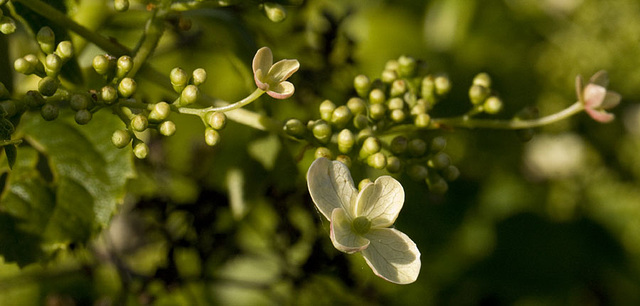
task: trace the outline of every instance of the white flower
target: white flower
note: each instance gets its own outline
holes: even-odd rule
[[[268,47],[262,47],[257,51],[252,63],[252,67],[255,82],[258,88],[265,91],[270,96],[277,99],[285,99],[291,97],[296,89],[291,82],[286,81],[289,77],[299,69],[299,62],[294,59],[286,59],[273,63],[273,55],[271,51]]]
[[[576,90],[579,101],[584,105],[585,110],[590,117],[597,121],[604,123],[612,121],[614,119],[614,115],[606,111],[607,110],[613,108],[619,104],[621,97],[618,93],[607,90],[608,82],[608,76],[606,71],[599,71],[591,77],[589,82],[586,87],[583,88],[583,81],[581,76],[577,76],[576,81]]]
[[[372,183],[365,185],[360,192],[356,189],[348,168],[343,163],[336,161],[331,161],[325,158],[319,158],[314,161],[308,170],[307,177],[309,191],[314,202],[318,209],[331,223],[330,236],[334,246],[339,250],[346,253],[362,252],[364,258],[375,274],[384,279],[393,283],[404,284],[413,283],[417,278],[421,268],[420,253],[415,244],[407,235],[393,228],[389,228],[395,221],[404,203],[404,191],[400,183],[390,176],[381,176]]]

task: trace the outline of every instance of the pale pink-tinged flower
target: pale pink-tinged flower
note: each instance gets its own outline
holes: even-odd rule
[[[408,284],[414,282],[418,276],[421,268],[420,253],[415,243],[405,234],[394,228],[390,228],[395,221],[404,203],[404,190],[400,183],[390,176],[381,176],[372,183],[368,183],[360,191],[356,189],[348,168],[343,163],[322,158],[318,158],[311,165],[307,174],[308,189],[317,208],[330,222],[330,237],[334,247],[343,252],[350,254],[357,252],[361,252],[365,260],[376,275],[388,281],[399,284]]]
[[[606,71],[601,70],[594,74],[590,79],[588,84],[583,89],[583,81],[581,76],[576,77],[576,90],[579,101],[582,103],[588,115],[596,121],[605,123],[613,120],[615,115],[605,111],[618,105],[621,99],[620,94],[606,89],[608,85],[608,77]]]
[[[264,91],[270,96],[277,99],[285,99],[291,97],[296,89],[291,82],[286,81],[290,76],[298,70],[300,65],[298,61],[294,59],[286,59],[273,63],[273,55],[271,51],[268,47],[261,47],[256,53],[253,59],[252,66],[255,82],[258,88]]]

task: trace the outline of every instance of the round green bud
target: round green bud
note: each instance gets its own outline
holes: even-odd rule
[[[406,118],[406,113],[404,110],[400,109],[396,109],[392,110],[389,116],[390,116],[390,119],[394,122],[399,123],[405,120]]]
[[[369,115],[371,119],[375,121],[380,120],[384,118],[386,114],[386,108],[384,104],[371,104],[369,110]]]
[[[409,166],[408,167],[406,172],[413,180],[420,181],[426,179],[429,173],[428,169],[424,166],[419,164],[413,164]]]
[[[408,146],[408,150],[411,155],[417,157],[424,155],[426,151],[427,147],[426,142],[423,140],[419,138],[414,138],[409,141]]]
[[[341,162],[347,166],[349,168],[351,167],[352,163],[351,158],[349,156],[345,155],[338,155],[336,158],[337,161]]]
[[[227,116],[223,113],[221,112],[215,112],[211,111],[213,112],[208,112],[205,116],[206,121],[208,125],[217,130],[219,130],[223,129],[226,125],[227,120]]]
[[[427,165],[432,168],[439,169],[444,169],[450,165],[451,164],[449,156],[446,153],[442,152],[438,152],[427,161]]]
[[[118,96],[117,90],[113,87],[108,85],[102,88],[100,93],[101,95],[101,99],[107,104],[111,104],[117,100]]]
[[[333,111],[330,122],[337,127],[343,127],[349,123],[353,116],[350,110],[347,106],[343,105],[338,107]]]
[[[57,118],[59,114],[59,110],[58,107],[52,104],[47,104],[42,105],[41,111],[41,115],[43,119],[47,121],[51,121]]]
[[[338,144],[338,148],[341,153],[349,153],[352,149],[355,143],[355,137],[352,131],[348,129],[342,129],[338,135],[338,139],[337,140]]]
[[[147,117],[143,115],[139,114],[134,116],[133,116],[130,123],[131,127],[134,131],[141,132],[147,129],[149,123]]]
[[[382,149],[380,140],[377,137],[371,136],[367,138],[364,141],[360,150],[360,157],[363,158],[367,157],[373,154],[377,153]]]
[[[380,152],[378,152],[367,157],[367,164],[372,167],[376,169],[383,169],[385,168],[387,163],[386,158],[384,154]]]
[[[176,131],[176,126],[174,122],[168,120],[163,122],[159,125],[158,130],[163,136],[172,136]]]
[[[387,156],[387,161],[386,170],[391,173],[399,173],[402,168],[402,163],[400,159],[396,156],[389,156],[388,158]]]
[[[114,0],[114,7],[115,11],[120,12],[124,12],[128,10],[129,8],[129,0]]]
[[[445,76],[437,76],[434,81],[436,94],[440,96],[447,94],[450,90],[451,88],[451,84],[449,78]]]
[[[0,103],[0,109],[3,114],[3,117],[10,117],[14,116],[17,112],[17,108],[16,103],[12,100],[6,100],[1,102]]]
[[[435,137],[431,140],[429,148],[430,152],[435,153],[443,151],[445,149],[447,142],[445,138],[441,136],[436,136],[438,137]]]
[[[421,86],[421,97],[428,100],[433,98],[435,91],[435,81],[433,77],[434,76],[428,75],[422,79]]]
[[[358,183],[358,190],[362,190],[366,185],[374,183],[370,180],[370,179],[366,178],[362,180]]]
[[[385,64],[384,70],[390,70],[395,71],[397,70],[399,66],[399,62],[397,60],[393,59],[392,60],[388,60]]]
[[[318,147],[315,152],[314,155],[315,159],[321,158],[322,157],[330,159],[333,159],[333,154],[330,149],[329,149],[325,147]]]
[[[189,78],[188,74],[181,68],[180,67],[176,67],[171,70],[170,75],[170,80],[174,90],[178,93],[182,92],[188,84]]]
[[[45,71],[47,75],[51,76],[55,76],[59,73],[63,63],[62,59],[56,54],[54,53],[50,53],[52,54],[49,54],[45,57],[44,66]]]
[[[272,21],[273,22],[279,22],[283,21],[286,17],[286,9],[280,4],[272,2],[266,2],[263,6],[264,12],[268,19]]]
[[[306,127],[301,120],[294,118],[287,120],[283,128],[285,133],[288,135],[298,139],[302,139],[305,135],[307,131]]]
[[[491,78],[487,73],[483,72],[478,74],[474,77],[474,78],[472,82],[473,85],[478,85],[487,88],[491,88],[492,82]]]
[[[119,82],[118,89],[119,94],[123,97],[128,98],[134,94],[137,88],[137,84],[134,79],[126,77]]]
[[[53,31],[50,27],[46,26],[40,29],[36,35],[36,39],[42,51],[46,54],[50,54],[54,52],[55,46],[55,35]]]
[[[15,22],[16,21],[11,18],[7,16],[2,16],[0,19],[0,32],[6,35],[14,33],[17,27]]]
[[[313,125],[312,132],[314,136],[320,143],[327,144],[330,140],[332,135],[332,131],[331,127],[326,121],[322,120],[317,120]]]
[[[415,126],[419,128],[425,128],[429,126],[431,117],[427,114],[426,113],[422,113],[415,116],[414,121]]]
[[[415,73],[417,65],[417,61],[414,58],[402,55],[398,60],[398,66],[397,70],[400,77],[412,77]]]
[[[398,76],[395,70],[391,70],[387,69],[383,71],[381,77],[382,82],[387,83],[391,83],[397,79],[398,77]]]
[[[367,128],[369,123],[367,118],[365,114],[360,113],[355,116],[353,120],[353,123],[356,128],[361,130]]]
[[[24,58],[19,58],[14,61],[14,70],[19,73],[27,75],[29,75],[35,72],[35,66],[32,65],[28,60],[23,57]]]
[[[136,139],[135,141],[134,139],[133,151],[134,155],[139,159],[145,159],[147,156],[149,152],[149,147],[143,142]]]
[[[489,114],[496,114],[501,111],[503,107],[503,103],[501,99],[495,96],[490,96],[484,101],[483,108],[484,112],[488,113]]]
[[[220,141],[220,135],[218,131],[212,128],[208,127],[205,130],[205,143],[208,145],[213,147],[213,146],[217,145]]]
[[[24,97],[24,101],[28,106],[33,108],[40,107],[45,104],[45,100],[41,94],[37,91],[33,90],[31,90],[26,93]]]
[[[109,56],[105,55],[97,55],[93,58],[92,65],[92,66],[97,73],[101,75],[105,75],[110,72],[112,68],[112,64],[110,59]]]
[[[372,90],[371,90],[369,94],[369,100],[370,104],[381,104],[385,102],[386,101],[386,97],[384,92],[380,89],[376,88]]]
[[[155,122],[160,122],[166,120],[169,116],[171,112],[171,108],[169,104],[166,102],[162,101],[155,104],[149,114],[148,117],[149,120]]]
[[[404,95],[407,90],[407,84],[405,80],[401,79],[395,79],[391,85],[390,92],[390,96],[393,97],[397,97],[403,95]]]
[[[328,100],[324,100],[319,106],[319,111],[321,119],[326,121],[330,121],[333,114],[333,112],[336,108],[336,106],[332,101]]]
[[[195,102],[196,102],[199,97],[199,89],[197,86],[193,85],[187,85],[182,92],[180,96],[180,104],[183,106],[191,104]]]
[[[368,95],[371,88],[371,82],[369,78],[365,75],[360,74],[354,78],[354,87],[359,97],[364,98]],[[353,108],[352,111],[354,111]]]
[[[459,177],[460,173],[459,169],[455,166],[451,165],[450,164],[447,168],[443,169],[442,173],[441,173],[444,179],[448,181],[453,181],[455,180]]]
[[[124,56],[119,57],[116,64],[116,74],[117,78],[122,78],[126,76],[129,71],[133,68],[133,61],[131,57],[127,55],[122,55]]]
[[[391,140],[390,147],[391,152],[395,154],[402,154],[407,151],[409,141],[408,141],[407,137],[403,136],[396,136]]]
[[[422,114],[426,114],[427,110],[427,109],[424,103],[418,103],[412,107],[411,110],[411,114],[412,116],[416,116]]]
[[[89,123],[92,118],[92,114],[89,110],[85,109],[82,109],[77,111],[74,118],[77,124],[82,125]]]
[[[356,115],[357,114],[363,113],[366,109],[366,105],[364,100],[358,97],[353,97],[348,100],[347,105],[352,114]]]
[[[47,76],[39,80],[38,87],[38,91],[44,96],[50,96],[54,95],[57,90],[59,86],[59,82],[57,78],[49,76]]]
[[[207,73],[205,69],[201,68],[198,68],[193,71],[192,76],[194,85],[198,86],[206,82],[207,78]]]
[[[483,86],[477,85],[472,85],[469,89],[469,98],[472,104],[477,105],[483,103],[490,93],[489,89]]]
[[[112,135],[111,141],[114,146],[120,149],[125,147],[126,146],[130,143],[132,138],[131,137],[130,133],[125,130],[116,130]]]
[[[446,181],[440,176],[431,172],[427,179],[425,180],[428,186],[430,191],[437,194],[445,194],[448,189],[448,185]]]
[[[366,128],[359,131],[356,137],[356,143],[360,145],[362,145],[367,138],[374,136],[372,131],[370,128]]]
[[[351,225],[352,225],[352,229],[356,234],[360,235],[364,235],[368,233],[371,227],[371,221],[366,218],[367,217],[361,216],[357,216],[359,217],[354,218]]]
[[[401,98],[396,97],[391,99],[388,102],[388,108],[391,110],[403,109],[404,107],[405,101]]]
[[[61,41],[57,46],[55,51],[54,53],[58,55],[63,61],[66,61],[73,57],[74,53],[74,48],[71,42],[69,41]]]

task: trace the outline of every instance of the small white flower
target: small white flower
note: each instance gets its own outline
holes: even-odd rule
[[[334,246],[342,252],[349,253],[361,252],[367,263],[376,275],[388,281],[399,284],[408,284],[414,282],[417,278],[421,268],[420,253],[415,244],[407,235],[393,228],[389,228],[395,221],[404,203],[404,191],[402,185],[396,180],[389,176],[381,176],[372,183],[366,184],[359,193],[356,189],[348,168],[342,163],[337,161],[331,161],[325,158],[319,158],[314,161],[308,170],[307,177],[309,191],[314,202],[318,209],[331,223],[330,237]]]
[[[608,82],[608,76],[606,71],[597,71],[590,79],[588,84],[583,88],[583,81],[581,76],[577,76],[576,81],[576,90],[579,101],[584,105],[585,110],[590,117],[599,122],[605,123],[614,120],[614,115],[606,111],[618,105],[621,99],[620,94],[607,90]]]
[[[265,91],[270,96],[277,99],[285,99],[291,97],[296,89],[291,82],[286,81],[290,76],[298,70],[300,65],[298,61],[294,59],[286,59],[273,63],[273,55],[271,51],[268,47],[262,47],[255,54],[252,64],[252,68],[254,75],[254,80],[258,88]]]

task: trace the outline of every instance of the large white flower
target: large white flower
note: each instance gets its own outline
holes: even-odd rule
[[[415,244],[407,235],[393,228],[389,228],[395,221],[404,203],[404,191],[400,183],[390,176],[382,176],[362,188],[360,192],[356,189],[349,170],[343,163],[336,161],[331,161],[325,158],[319,158],[314,161],[308,170],[307,177],[309,191],[314,202],[318,209],[331,223],[330,236],[334,246],[339,250],[346,253],[362,252],[364,258],[375,274],[388,281],[400,284],[407,284],[415,281],[420,271],[421,264],[420,253]]]

